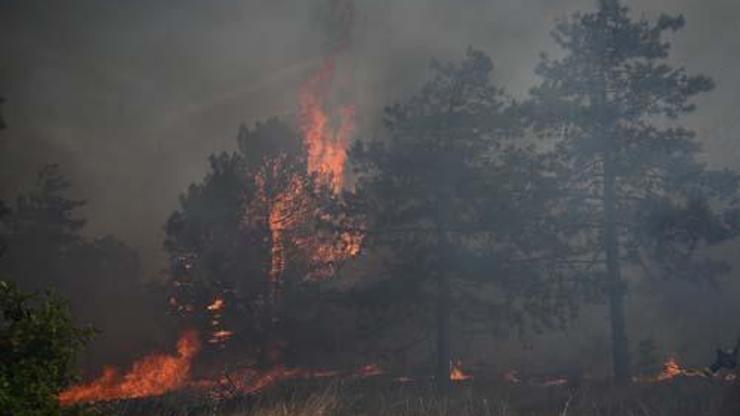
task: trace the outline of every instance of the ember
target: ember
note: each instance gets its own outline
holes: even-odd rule
[[[661,373],[657,376],[656,381],[662,381],[669,380],[678,376],[686,374],[685,372],[678,363],[674,357],[670,357],[663,365],[663,369]]]
[[[462,365],[461,361],[457,360],[452,362],[450,368],[450,380],[455,381],[463,381],[467,380],[472,379],[472,376],[465,373],[462,369]]]
[[[207,306],[207,310],[210,311],[218,311],[223,309],[225,305],[225,304],[224,300],[220,298],[216,298],[211,304]]]
[[[678,377],[707,377],[707,374],[703,370],[689,369],[682,367],[674,356],[670,356],[663,364],[662,372],[654,376],[640,377],[634,377],[633,380],[637,382],[645,382],[649,383],[670,381],[671,380]]]

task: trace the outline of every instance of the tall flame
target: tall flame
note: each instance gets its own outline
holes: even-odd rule
[[[181,388],[189,381],[190,375],[191,362],[199,351],[200,346],[197,334],[193,331],[186,331],[181,335],[177,344],[177,355],[156,354],[145,357],[134,363],[130,371],[122,375],[114,368],[108,367],[98,379],[86,384],[74,386],[60,393],[58,399],[63,406],[78,403],[116,400],[160,395]]]
[[[336,71],[334,57],[329,57],[318,72],[304,83],[299,92],[299,105],[300,127],[308,157],[308,173],[317,174],[322,182],[330,186],[336,194],[342,189],[344,181],[344,170],[347,158],[347,149],[350,138],[355,130],[355,106],[351,104],[338,105],[333,115],[329,103],[329,92],[334,80]]]
[[[327,186],[336,194],[340,193],[344,185],[345,167],[350,139],[355,130],[356,109],[353,103],[332,103],[330,98],[337,83],[337,58],[348,46],[353,19],[353,5],[351,1],[330,0],[330,9],[340,30],[336,33],[335,46],[325,58],[322,66],[301,85],[298,94],[298,116],[299,127],[307,157],[307,174],[316,176],[319,185]],[[285,252],[286,231],[310,214],[304,209],[308,199],[302,182],[294,176],[284,191],[268,199],[271,206],[268,220],[271,233],[271,262],[269,274],[272,302],[277,301],[286,263]],[[295,242],[301,245],[315,247],[310,257],[318,263],[331,264],[337,260],[358,254],[361,237],[347,234],[341,236],[339,244],[315,244],[315,237]],[[279,161],[275,161],[272,169],[279,167]]]

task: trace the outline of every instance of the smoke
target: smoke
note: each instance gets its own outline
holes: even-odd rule
[[[77,0],[54,6],[37,0],[10,0],[0,4],[1,36],[0,91],[8,99],[4,109],[9,128],[3,135],[0,169],[3,194],[15,194],[43,162],[59,161],[76,184],[79,194],[89,199],[90,233],[112,232],[139,247],[150,274],[165,266],[160,252],[161,225],[176,203],[178,194],[206,170],[206,154],[232,148],[238,124],[276,115],[294,114],[297,88],[328,50],[352,41],[349,61],[354,70],[360,134],[372,134],[380,108],[418,86],[430,58],[457,58],[468,44],[481,48],[493,55],[498,80],[520,95],[533,81],[532,69],[540,51],[553,49],[547,33],[555,19],[592,5],[590,0],[527,0],[512,2],[434,0],[397,2],[387,0],[357,1],[351,14],[351,1],[254,1],[179,2],[176,7],[165,1],[98,2]],[[631,2],[637,13],[684,12],[690,25],[677,38],[676,57],[693,69],[716,77],[720,88],[700,102],[703,109],[692,123],[708,135],[720,128],[735,132],[738,122],[732,110],[738,107],[736,71],[740,58],[729,52],[737,50],[738,31],[733,23],[740,13],[740,6],[725,2],[703,7],[687,0]],[[727,148],[727,133],[717,142],[707,144],[715,160],[727,165],[740,159],[738,151]]]
[[[374,0],[198,1],[131,0],[127,2],[12,0],[0,2],[0,94],[6,98],[3,110],[8,129],[0,133],[0,195],[7,197],[27,187],[40,165],[58,161],[72,180],[78,196],[90,200],[84,214],[89,220],[88,232],[93,235],[112,233],[137,247],[149,277],[168,266],[161,249],[162,225],[188,184],[199,179],[207,169],[207,154],[234,148],[237,126],[274,115],[293,117],[297,110],[296,96],[301,84],[332,51],[342,50],[352,79],[351,93],[356,104],[358,136],[375,134],[382,107],[410,93],[422,82],[430,58],[457,59],[469,44],[482,49],[493,57],[496,80],[520,97],[534,81],[533,68],[541,51],[555,52],[547,33],[556,19],[593,6],[593,0],[528,0],[495,2],[480,0]],[[699,101],[699,110],[688,122],[704,136],[710,163],[738,167],[740,150],[732,140],[740,129],[739,108],[740,29],[735,23],[740,17],[740,4],[733,2],[700,3],[688,0],[627,1],[637,14],[684,13],[689,26],[676,37],[674,58],[694,72],[702,72],[716,79],[719,88]]]

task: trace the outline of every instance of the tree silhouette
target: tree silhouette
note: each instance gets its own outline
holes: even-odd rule
[[[6,256],[0,259],[0,268],[22,284],[25,289],[38,290],[50,286],[58,288],[62,287],[62,263],[65,255],[76,245],[83,241],[80,233],[86,221],[77,216],[76,210],[84,205],[85,201],[70,199],[67,194],[72,185],[61,172],[58,165],[47,165],[39,172],[35,187],[31,191],[19,196],[12,210],[12,215],[7,215],[6,226],[6,237],[8,248]]]
[[[2,220],[3,226],[0,233],[7,246],[6,254],[0,259],[0,271],[25,291],[34,292],[51,288],[69,301],[70,310],[76,322],[93,325],[105,332],[105,336],[93,341],[82,365],[92,367],[133,354],[136,344],[143,341],[142,324],[138,324],[139,332],[131,322],[138,321],[153,324],[156,310],[152,303],[153,295],[143,285],[139,260],[136,252],[125,244],[110,235],[90,240],[83,235],[85,220],[79,216],[79,210],[86,202],[69,196],[73,184],[62,174],[58,165],[47,165],[39,173],[35,186],[17,197],[15,203]]]
[[[723,215],[719,209],[732,200],[737,189],[737,176],[731,172],[710,170],[696,158],[701,148],[694,133],[678,124],[680,116],[695,110],[690,98],[713,89],[713,81],[703,76],[689,76],[684,68],[673,68],[668,62],[670,43],[664,39],[665,33],[679,30],[684,24],[683,17],[660,16],[657,20],[631,19],[626,8],[617,0],[600,0],[597,11],[590,13],[578,13],[558,24],[553,32],[554,40],[566,53],[556,60],[544,55],[536,71],[543,81],[531,91],[532,101],[529,107],[534,127],[541,135],[555,138],[553,155],[562,166],[556,173],[562,185],[567,215],[578,236],[572,241],[581,245],[583,260],[588,259],[593,275],[603,277],[608,297],[614,373],[619,381],[630,381],[630,359],[625,312],[626,283],[622,271],[626,265],[654,262],[672,274],[710,274],[723,270],[715,265],[693,263],[691,255],[703,244],[713,244],[734,234],[733,215]]]
[[[337,242],[336,229],[321,219],[333,216],[340,202],[329,189],[320,185],[306,170],[306,158],[303,143],[290,125],[273,118],[256,124],[254,128],[242,127],[237,139],[239,151],[229,154],[224,153],[210,158],[211,170],[200,183],[193,184],[181,198],[180,208],[171,215],[167,223],[165,247],[172,259],[173,292],[171,296],[176,311],[190,318],[198,314],[201,324],[208,325],[206,306],[218,297],[226,297],[230,307],[224,312],[238,334],[237,338],[245,342],[265,365],[272,363],[276,343],[284,343],[297,333],[297,321],[307,319],[306,309],[301,310],[298,304],[306,301],[305,296],[316,279],[335,267],[317,254],[316,245]]]
[[[436,334],[436,356],[435,375],[439,387],[444,390],[449,381],[454,319],[466,325],[484,323],[489,331],[495,322],[523,326],[529,316],[555,320],[568,303],[554,300],[552,294],[563,288],[554,277],[563,270],[551,262],[551,251],[560,246],[556,235],[544,226],[542,212],[547,211],[552,181],[540,175],[540,160],[530,147],[519,141],[517,115],[510,100],[490,82],[491,60],[481,52],[470,48],[460,64],[432,63],[432,78],[410,99],[386,109],[388,137],[357,144],[351,155],[359,178],[357,185],[358,211],[365,216],[369,246],[384,260],[383,277],[357,290],[359,303],[372,305],[388,322],[425,328],[431,324]],[[417,321],[409,325],[409,316]]]

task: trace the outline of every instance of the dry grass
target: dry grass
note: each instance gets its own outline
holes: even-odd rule
[[[478,381],[458,385],[447,395],[436,394],[430,385],[422,383],[401,385],[380,378],[373,380],[359,380],[329,384],[310,382],[288,383],[258,395],[219,400],[189,393],[182,393],[154,399],[124,402],[99,406],[102,414],[121,416],[376,416],[740,416],[740,413],[726,413],[721,409],[736,398],[740,406],[740,397],[729,390],[736,387],[704,380],[681,380],[651,385],[637,385],[624,388],[594,384],[576,388],[565,386],[548,387],[512,385],[502,383]]]

